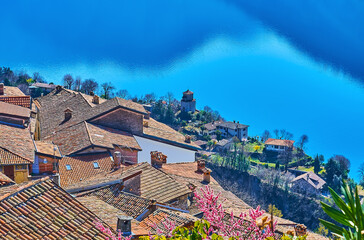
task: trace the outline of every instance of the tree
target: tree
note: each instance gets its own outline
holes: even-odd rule
[[[81,91],[86,94],[91,94],[89,93],[94,92],[96,91],[98,87],[98,83],[93,79],[87,79],[83,81],[81,85]]]
[[[37,83],[37,82],[41,83],[45,83],[46,81],[44,80],[42,76],[40,76],[39,72],[34,72],[33,75],[32,80],[33,78],[33,81]]]
[[[148,103],[155,102],[156,100],[156,94],[152,92],[153,93],[145,94],[145,95],[143,99],[146,103]]]
[[[219,130],[218,129],[215,133],[216,134],[216,138],[219,142],[222,138],[222,132]]]
[[[268,213],[274,216],[281,217],[283,217],[283,214],[282,213],[275,205],[269,204],[268,209]]]
[[[125,89],[122,89],[116,92],[116,96],[124,99],[129,99],[130,97],[130,96],[129,92]]]
[[[71,89],[73,85],[74,81],[73,77],[69,74],[67,74],[63,77],[64,85],[65,87],[69,89]]]
[[[308,140],[308,136],[304,134],[299,138],[299,139],[297,143],[297,147],[301,150],[303,150],[305,145],[307,144]]]
[[[174,120],[174,113],[172,108],[171,105],[168,105],[167,110],[165,116],[165,122],[171,124],[173,124]]]
[[[165,97],[167,101],[167,102],[169,105],[173,103],[174,101],[174,96],[172,92],[167,92],[166,96]]]
[[[103,93],[102,97],[106,99],[109,99],[112,93],[112,92],[115,88],[109,81],[108,83],[104,83],[101,85],[103,92]]]
[[[81,89],[82,81],[80,76],[77,76],[74,82],[74,90],[77,91],[81,91]]]
[[[267,139],[271,137],[271,135],[269,131],[267,130],[266,130],[262,133],[261,140],[263,142],[265,142]]]
[[[280,137],[280,133],[278,129],[274,129],[273,131],[275,135],[276,140],[277,139],[278,139],[282,138]]]
[[[318,155],[318,153],[314,159],[314,171],[317,175],[320,172],[321,168],[321,159],[323,159],[323,155]]]
[[[362,163],[359,168],[358,172],[359,172],[360,181],[360,185],[364,187],[364,163]]]

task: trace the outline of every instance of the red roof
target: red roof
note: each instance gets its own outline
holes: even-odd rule
[[[30,96],[0,96],[0,101],[16,105],[21,106],[26,108],[30,108],[31,104],[31,100]]]
[[[265,144],[269,145],[273,145],[282,146],[292,147],[295,141],[291,140],[277,139],[270,138],[265,141]]]

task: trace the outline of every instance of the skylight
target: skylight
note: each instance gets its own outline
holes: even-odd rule
[[[99,164],[96,162],[93,163],[94,168],[99,168]]]
[[[72,170],[71,165],[67,164],[66,165],[66,170]]]

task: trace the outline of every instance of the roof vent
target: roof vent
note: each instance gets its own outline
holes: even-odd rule
[[[70,118],[71,120],[72,114],[73,111],[70,109],[68,108],[64,111],[65,115],[65,121],[68,121]]]
[[[92,103],[97,104],[99,104],[100,100],[99,102],[99,96],[98,95],[94,95],[93,98]]]

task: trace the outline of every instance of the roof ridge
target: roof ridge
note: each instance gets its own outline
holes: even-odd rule
[[[88,127],[88,124],[85,120],[84,122],[87,133],[88,136],[90,141],[91,145],[94,145],[94,143],[93,143],[91,135]]]

